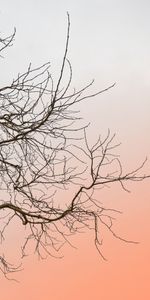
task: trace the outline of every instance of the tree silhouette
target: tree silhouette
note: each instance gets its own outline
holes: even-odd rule
[[[71,64],[67,57],[69,39],[70,21],[68,14],[68,23],[65,49],[59,77],[55,85],[52,76],[49,71],[50,67],[49,62],[37,68],[32,68],[31,63],[26,72],[17,76],[9,85],[0,88],[0,187],[1,191],[0,208],[1,227],[0,231],[1,243],[5,238],[5,231],[12,221],[18,219],[18,226],[24,226],[27,234],[27,238],[22,246],[22,258],[26,253],[26,249],[31,240],[34,242],[36,252],[42,257],[48,254],[53,255],[51,249],[57,252],[66,242],[70,244],[69,236],[78,233],[83,228],[93,229],[95,246],[101,255],[100,247],[102,243],[99,225],[103,224],[116,238],[123,239],[115,234],[112,227],[113,223],[113,214],[117,210],[105,208],[94,196],[96,190],[113,183],[118,182],[124,190],[126,190],[125,181],[140,181],[148,177],[140,172],[146,160],[135,170],[124,174],[121,163],[114,150],[119,146],[114,143],[115,135],[111,135],[110,130],[105,138],[99,137],[93,146],[89,145],[87,134],[88,126],[80,127],[78,113],[75,108],[77,103],[105,92],[112,88],[114,84],[94,94],[88,92],[93,82],[79,90],[70,91],[72,76],[72,69]],[[14,29],[14,33],[10,36],[0,39],[0,51],[1,57],[6,49],[12,46],[16,32]],[[5,275],[16,270],[14,266],[9,264],[2,253],[0,256],[1,270]],[[69,69],[69,79],[65,87],[61,87],[66,64]],[[72,196],[66,192],[71,190]]]

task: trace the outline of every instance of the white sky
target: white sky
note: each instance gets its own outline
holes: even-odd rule
[[[94,91],[101,89],[114,82],[118,83],[115,88],[92,102],[82,103],[81,108],[84,112],[85,120],[90,120],[98,129],[97,133],[102,130],[106,131],[108,127],[117,132],[120,140],[127,146],[130,140],[130,148],[135,144],[137,148],[140,142],[139,153],[141,149],[147,153],[149,145],[148,133],[150,129],[149,115],[150,105],[150,20],[150,1],[99,0],[87,1],[83,0],[69,1],[28,0],[24,1],[16,0],[1,0],[0,11],[0,29],[2,33],[9,34],[15,25],[17,32],[14,45],[5,55],[5,59],[1,60],[1,67],[2,73],[1,82],[5,82],[19,72],[25,71],[30,61],[35,66],[51,60],[52,66],[52,70],[55,77],[60,66],[65,43],[67,22],[66,11],[69,11],[71,20],[71,32],[69,50],[68,56],[71,61],[74,73],[73,82],[73,86],[79,86],[84,85],[95,77]]]

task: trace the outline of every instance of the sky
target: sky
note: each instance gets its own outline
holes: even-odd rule
[[[46,62],[51,61],[51,71],[56,81],[60,70],[65,44],[67,25],[67,11],[69,12],[71,21],[70,39],[68,57],[71,62],[73,70],[73,80],[72,87],[80,88],[88,83],[94,78],[94,83],[89,92],[96,92],[116,82],[115,87],[107,92],[80,104],[80,111],[85,123],[91,122],[88,133],[91,143],[95,140],[100,132],[105,135],[109,127],[112,133],[116,133],[116,140],[122,144],[118,150],[124,168],[130,170],[140,165],[147,155],[149,161],[142,172],[150,173],[150,141],[149,135],[150,129],[149,115],[150,107],[150,25],[149,13],[150,9],[150,2],[145,0],[141,1],[98,0],[88,1],[78,0],[74,1],[28,0],[24,1],[16,0],[1,0],[0,9],[0,34],[9,35],[16,26],[16,35],[14,45],[5,53],[5,57],[1,61],[1,85],[6,84],[20,72],[24,72],[31,61],[33,66],[38,66]],[[39,261],[36,256],[26,257],[23,265],[24,269],[16,275],[19,283],[6,280],[0,273],[0,283],[1,299],[6,300],[10,299],[15,300],[24,299],[39,300],[59,299],[72,300],[78,299],[87,300],[92,298],[96,300],[121,299],[150,299],[150,293],[149,280],[150,276],[149,265],[150,241],[150,201],[149,181],[130,184],[131,194],[126,193],[115,186],[98,196],[123,211],[122,215],[116,217],[114,228],[124,237],[140,241],[138,245],[125,244],[112,238],[107,232],[104,234],[103,251],[108,260],[104,262],[95,249],[91,233],[86,233],[75,237],[73,242],[77,249],[66,247],[62,250],[64,255],[64,259],[54,259],[50,257],[45,261]],[[14,232],[9,242],[10,248],[17,259],[16,239],[20,238],[21,233]]]

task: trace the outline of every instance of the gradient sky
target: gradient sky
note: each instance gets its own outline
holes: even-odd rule
[[[122,162],[125,169],[132,169],[142,162],[146,155],[150,158],[150,123],[149,119],[150,103],[150,2],[145,0],[141,1],[98,0],[88,1],[78,0],[74,1],[28,0],[24,1],[18,0],[1,0],[0,9],[0,32],[7,35],[16,27],[17,31],[14,46],[5,53],[5,58],[1,60],[1,85],[8,82],[20,72],[24,72],[31,61],[35,67],[50,60],[52,72],[57,79],[65,44],[67,20],[66,11],[70,12],[71,24],[71,33],[68,57],[72,63],[73,71],[73,82],[72,87],[79,87],[83,86],[95,77],[95,82],[90,92],[102,89],[115,82],[116,86],[108,92],[94,99],[80,105],[81,114],[86,122],[92,122],[89,131],[89,138],[91,142],[100,133],[106,134],[108,128],[117,134],[116,140],[122,143],[118,151],[122,158]],[[106,191],[101,197],[123,211],[122,215],[117,217],[115,224],[116,231],[124,237],[140,241],[140,245],[130,245],[114,240],[106,231],[103,248],[103,252],[109,261],[103,262],[94,248],[92,236],[88,234],[78,236],[74,240],[77,250],[67,247],[63,249],[64,258],[60,260],[50,258],[45,261],[39,261],[33,256],[25,259],[23,271],[16,275],[19,284],[6,280],[0,275],[0,292],[2,300],[15,299],[47,300],[51,299],[56,300],[60,299],[71,300],[79,299],[86,300],[94,299],[131,300],[150,299],[150,256],[150,198],[149,181],[140,183],[130,185],[132,193],[128,194],[115,187]],[[14,246],[20,235],[15,232],[10,239],[13,254],[17,256],[17,250]],[[143,172],[150,172],[150,162],[148,162]]]

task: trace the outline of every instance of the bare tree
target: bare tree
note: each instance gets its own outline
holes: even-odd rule
[[[67,241],[70,245],[69,236],[77,233],[83,228],[93,229],[95,246],[101,255],[100,247],[102,242],[98,224],[103,224],[115,237],[121,239],[113,230],[113,214],[116,210],[107,208],[94,198],[95,191],[110,184],[117,182],[126,190],[125,181],[140,181],[148,177],[140,173],[145,162],[134,171],[123,174],[121,162],[115,152],[117,146],[114,142],[115,135],[111,135],[110,130],[105,138],[99,137],[94,145],[90,147],[87,135],[87,126],[78,125],[80,120],[78,112],[74,108],[77,103],[105,92],[112,88],[114,84],[94,94],[88,92],[93,82],[79,90],[70,92],[70,88],[72,77],[72,68],[67,56],[69,38],[70,22],[68,14],[68,24],[65,50],[59,77],[55,85],[49,70],[51,64],[47,63],[37,68],[32,68],[31,63],[26,72],[17,76],[10,84],[0,88],[0,184],[1,194],[0,198],[1,226],[0,232],[1,242],[5,239],[5,231],[12,221],[18,219],[18,226],[24,226],[27,236],[22,247],[22,258],[26,253],[27,245],[33,240],[36,252],[42,257],[48,254],[53,255],[53,250],[57,252]],[[16,31],[11,36],[0,39],[0,52],[2,57],[3,52],[12,45]],[[1,270],[5,275],[16,270],[13,266],[8,264],[3,254],[0,256]],[[65,87],[61,87],[66,63],[69,68],[69,79]],[[72,198],[66,192],[71,188],[73,192]]]

